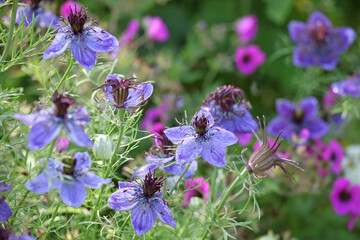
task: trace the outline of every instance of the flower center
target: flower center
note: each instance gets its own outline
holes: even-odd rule
[[[237,88],[231,85],[226,86],[226,85],[215,89],[217,90],[213,92],[208,95],[206,101],[204,101],[204,104],[211,102],[209,101],[214,101],[217,106],[220,106],[222,112],[229,112],[234,104],[240,102],[245,102],[244,93],[240,88]]]
[[[298,124],[301,124],[303,122],[304,116],[304,111],[303,113],[302,109],[297,109],[293,114],[293,121]]]
[[[342,202],[348,202],[351,198],[351,196],[348,191],[344,190],[346,191],[343,191],[341,192],[339,197]]]
[[[251,56],[248,54],[246,54],[243,58],[243,62],[245,63],[249,63],[251,60]]]
[[[64,118],[68,111],[68,109],[71,105],[75,104],[75,101],[71,98],[68,95],[55,93],[52,100],[56,107],[56,109],[55,111],[57,116],[63,118]]]
[[[318,44],[323,44],[325,41],[325,39],[329,31],[328,32],[328,27],[322,22],[321,21],[317,21],[315,24],[315,26],[312,26],[310,29],[312,39]]]
[[[63,170],[63,174],[70,175],[68,176],[73,176],[74,174],[74,169],[76,165],[77,160],[75,159],[63,159],[62,161],[64,164]]]
[[[42,0],[31,0],[30,2],[30,6],[33,10],[38,9],[40,4]]]
[[[154,175],[149,169],[149,173],[145,176],[142,187],[144,196],[148,198],[152,197],[153,196],[157,193],[161,191],[161,187],[164,185],[163,183],[165,179],[164,174],[164,172],[159,179],[155,176],[155,172]]]
[[[82,8],[78,10],[77,11],[76,6],[75,4],[75,8],[74,13],[71,7],[69,7],[70,9],[70,13],[68,17],[68,21],[72,29],[72,31],[75,35],[82,34],[84,30],[84,25],[85,25],[87,18],[87,14],[86,16],[87,10],[85,9],[84,11]]]
[[[201,117],[197,116],[196,115],[193,121],[193,125],[195,129],[198,136],[198,137],[202,137],[205,136],[208,131],[208,129],[210,122],[208,118],[206,116],[202,115]]]

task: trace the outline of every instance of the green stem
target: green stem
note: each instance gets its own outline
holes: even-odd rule
[[[125,227],[130,219],[131,215],[132,214],[129,214],[124,222],[120,228],[119,232],[121,233],[122,231]]]
[[[12,12],[9,29],[9,33],[8,38],[3,54],[1,58],[1,62],[3,62],[5,61],[11,46],[12,42],[13,35],[15,23],[17,12],[18,4],[18,0],[13,0]]]
[[[11,221],[10,223],[9,221],[9,225],[11,225],[15,220],[15,218],[19,210],[26,198],[29,192],[30,191],[26,191],[26,192],[21,200],[18,205],[20,207],[18,208],[14,211]]]
[[[56,87],[54,92],[57,92],[58,90],[61,86],[67,77],[73,66],[74,66],[74,62],[72,58],[71,57],[70,64],[69,63],[68,67],[62,78],[59,83]]]
[[[57,213],[61,203],[61,201],[58,201],[57,205],[55,209],[52,214],[51,222],[50,222],[49,226],[52,227]],[[47,237],[49,233],[49,231],[47,231],[43,238],[43,239],[47,239]]]
[[[236,186],[240,181],[243,178],[239,176],[236,177],[236,178],[228,188],[226,193],[224,195],[217,207],[215,208],[215,212],[212,217],[210,222],[210,226],[209,227],[205,229],[205,231],[202,236],[202,240],[206,239],[207,236],[209,232],[209,230],[216,218],[219,215],[220,211],[233,190],[234,190]],[[246,173],[246,168],[243,168],[245,169],[241,172],[241,176]]]
[[[173,192],[177,186],[178,184],[181,180],[188,169],[190,167],[191,163],[191,161],[186,167],[185,169],[177,181],[174,186],[171,190],[169,194],[169,197],[171,197]]]

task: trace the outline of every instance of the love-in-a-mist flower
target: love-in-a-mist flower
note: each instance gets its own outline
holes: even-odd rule
[[[90,187],[94,189],[100,188],[104,184],[109,184],[112,179],[104,179],[89,170],[91,166],[91,160],[88,152],[76,152],[72,159],[66,158],[61,162],[55,159],[48,158],[48,166],[44,168],[43,172],[41,173],[33,179],[26,182],[25,187],[29,190],[39,194],[43,194],[49,191],[51,186],[52,189],[56,189],[60,188],[60,197],[66,205],[76,208],[80,207],[85,200],[87,195],[87,191],[86,186]]]
[[[58,136],[63,126],[67,135],[73,143],[81,147],[91,147],[92,149],[93,144],[91,140],[84,130],[83,125],[90,121],[90,117],[88,111],[80,105],[75,109],[70,107],[75,106],[75,101],[67,95],[55,93],[52,100],[55,106],[47,109],[43,109],[38,112],[26,115],[20,114],[15,114],[13,118],[20,120],[25,124],[32,127],[28,135],[28,146],[30,150],[40,149],[48,144]]]
[[[196,177],[198,178],[194,178],[186,180],[186,191],[184,192],[184,196],[186,200],[184,207],[187,207],[189,204],[191,200],[191,198],[195,197],[199,197],[203,199],[205,203],[206,201],[207,203],[207,199],[210,192],[210,186],[209,184],[204,177]]]
[[[336,174],[339,174],[341,171],[341,166],[344,155],[344,152],[342,147],[339,142],[334,139],[332,139],[326,147],[322,155],[325,160],[331,162],[331,167],[332,171]]]
[[[257,33],[258,27],[258,20],[256,16],[254,15],[248,15],[241,18],[241,19],[237,21],[236,26],[236,31],[238,35],[241,42],[246,43],[247,43],[255,39]]]
[[[157,16],[153,17],[149,16],[146,16],[144,19],[145,24],[147,29],[147,35],[152,39],[155,41],[159,42],[163,42],[167,41],[170,36],[168,29],[162,18]]]
[[[73,55],[77,62],[85,68],[91,70],[95,64],[98,51],[99,52],[107,52],[115,50],[119,44],[116,38],[104,30],[99,27],[91,26],[95,22],[91,20],[86,24],[87,19],[86,10],[78,9],[75,6],[75,11],[70,10],[70,14],[67,19],[69,24],[68,26],[60,28],[49,48],[44,52],[43,59],[45,60],[62,55],[69,46]]]
[[[256,45],[249,45],[247,46],[239,46],[236,50],[234,58],[237,67],[240,72],[244,74],[251,74],[255,72],[259,66],[260,66],[265,62],[266,56],[264,52]]]
[[[154,145],[150,149],[150,151],[146,153],[146,159],[149,164],[145,165],[138,169],[134,173],[132,177],[143,176],[149,172],[149,170],[153,170],[159,168],[163,170],[168,173],[180,176],[184,171],[186,169],[186,165],[183,163],[181,164],[175,161],[175,153],[176,149],[172,142],[169,140],[163,131],[158,131],[160,132],[155,133],[155,138]],[[185,172],[184,177],[187,178],[192,177],[197,169],[197,162],[193,161],[189,169]]]
[[[82,8],[82,5],[78,2],[70,0],[68,0],[63,3],[60,8],[60,15],[65,18],[69,18],[67,17],[71,14],[71,10],[73,12],[75,12],[77,8],[78,10]]]
[[[155,176],[155,173],[149,172],[145,177],[141,184],[136,182],[119,182],[119,190],[112,194],[108,200],[108,203],[110,207],[118,211],[127,211],[131,209],[131,221],[137,235],[141,235],[149,231],[154,225],[158,217],[162,223],[168,224],[174,228],[176,227],[176,223],[172,216],[168,205],[162,197],[161,189],[163,186],[164,174],[159,178]]]
[[[334,27],[328,18],[320,12],[317,11],[312,13],[306,23],[298,21],[291,21],[288,26],[290,36],[293,42],[297,44],[293,52],[293,63],[295,66],[302,67],[318,66],[326,70],[331,70],[335,68],[339,59],[339,55],[345,51],[352,44],[356,37],[355,31],[349,27]]]
[[[0,222],[5,222],[12,216],[12,212],[9,206],[5,201],[5,196],[1,196],[0,194]],[[8,184],[4,182],[1,181],[0,184],[0,192],[4,192],[9,190],[12,188],[12,184]]]
[[[252,131],[257,132],[258,126],[256,122],[253,118],[248,110],[250,109],[250,104],[245,100],[244,96],[244,92],[239,88],[235,87],[231,85],[224,85],[226,86],[219,87],[213,92],[208,95],[201,108],[201,109],[205,111],[209,111],[216,120],[216,124],[221,127],[236,134],[252,133]]]
[[[24,26],[31,26],[32,24],[33,19],[36,19],[36,24],[39,24],[40,27],[49,27],[51,24],[51,28],[56,28],[60,23],[60,21],[56,14],[50,11],[46,11],[42,6],[42,0],[30,0],[29,5],[30,6],[21,6],[17,9],[16,20],[16,24],[20,24],[24,16]]]
[[[286,158],[277,153],[277,151],[283,141],[279,139],[281,132],[278,133],[277,137],[271,146],[267,138],[266,125],[265,117],[263,115],[263,127],[261,127],[260,117],[258,118],[258,122],[261,129],[262,134],[261,147],[254,151],[247,162],[245,160],[244,153],[246,149],[243,150],[241,154],[241,158],[245,165],[249,173],[253,175],[254,178],[261,178],[266,177],[266,172],[273,167],[277,166],[280,167],[287,176],[292,176],[288,170],[286,169],[284,165],[288,165],[296,168],[302,171],[305,171],[299,167],[297,162]]]
[[[217,167],[222,167],[226,166],[226,147],[237,143],[238,139],[233,133],[214,124],[214,119],[209,111],[200,110],[193,118],[190,126],[183,125],[178,127],[169,128],[164,131],[169,140],[175,144],[179,144],[176,151],[176,160],[181,163],[185,162],[189,163],[195,160],[198,155],[200,155],[209,163]]]
[[[276,109],[279,116],[274,119],[269,123],[268,127],[268,131],[270,134],[277,135],[281,131],[283,131],[283,136],[289,140],[295,142],[299,138],[301,133],[303,129],[307,129],[309,132],[308,139],[313,139],[321,137],[325,135],[329,130],[328,124],[317,116],[318,110],[318,102],[316,98],[312,97],[308,97],[303,99],[296,105],[290,101],[286,99],[276,99]]]
[[[146,82],[132,81],[137,78],[123,78],[116,74],[112,75],[108,75],[104,84],[92,90],[102,89],[105,98],[111,102],[109,103],[103,102],[96,96],[96,100],[101,104],[110,106],[114,108],[123,108],[132,113],[132,109],[135,108],[140,107],[142,103],[146,101],[151,95],[153,91],[153,87],[151,83]]]
[[[356,98],[360,97],[360,77],[359,73],[356,73],[346,79],[339,82],[336,82],[331,85],[331,89],[336,95],[341,96],[348,96]]]

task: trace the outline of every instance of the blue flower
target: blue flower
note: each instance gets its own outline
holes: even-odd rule
[[[276,109],[279,116],[274,119],[269,123],[268,127],[268,131],[270,134],[277,135],[281,130],[284,137],[291,141],[295,139],[300,136],[302,130],[309,131],[308,139],[313,139],[321,137],[325,135],[329,130],[328,124],[323,120],[316,116],[318,111],[318,102],[316,98],[312,97],[308,97],[303,99],[295,106],[291,101],[284,99],[276,99]]]
[[[252,131],[256,132],[258,130],[258,126],[256,122],[253,118],[248,110],[250,108],[250,104],[245,101],[244,94],[242,90],[231,85],[219,87],[213,92],[209,94],[203,104],[204,104],[201,109],[209,112],[213,115],[216,120],[217,125],[223,127],[223,128],[236,134],[252,133]]]
[[[56,28],[56,25],[60,25],[60,23],[59,16],[58,18],[54,12],[43,10],[45,9],[40,6],[40,0],[31,0],[29,6],[22,6],[17,9],[16,19],[16,23],[18,24],[22,23],[21,22],[24,15],[24,26],[28,27],[26,26],[32,25],[33,18],[37,18],[35,23],[37,23],[42,27],[49,27],[51,24],[51,28],[54,29]]]
[[[83,129],[84,124],[90,121],[89,113],[86,109],[80,106],[75,111],[68,108],[76,103],[69,96],[62,94],[57,94],[56,92],[52,100],[56,107],[54,108],[43,109],[38,112],[26,115],[19,114],[15,114],[13,118],[20,120],[25,124],[32,127],[29,133],[28,138],[29,143],[28,147],[32,150],[40,149],[48,144],[58,136],[61,130],[62,126],[64,126],[65,131],[72,142],[81,147],[93,147],[93,143]]]
[[[171,141],[168,139],[163,131],[155,132],[155,144],[153,145],[148,153],[146,153],[146,159],[150,164],[145,165],[138,169],[134,172],[133,177],[140,177],[145,176],[148,172],[153,170],[159,168],[163,170],[168,173],[180,176],[186,168],[185,164],[181,164],[175,161],[175,148]],[[188,178],[192,177],[197,169],[197,162],[193,161],[188,170],[185,172],[184,177]]]
[[[57,160],[49,158],[48,163],[48,167],[44,169],[42,173],[41,173],[33,179],[26,182],[25,187],[29,190],[39,194],[43,194],[49,191],[51,186],[52,189],[56,189],[60,188],[60,197],[65,204],[76,208],[80,207],[86,198],[87,192],[86,186],[90,187],[94,189],[100,188],[104,184],[108,184],[112,181],[109,179],[103,179],[88,169],[91,167],[91,160],[88,152],[77,152],[72,159],[65,159],[61,162]]]
[[[0,222],[5,222],[9,219],[8,218],[12,216],[12,212],[9,206],[5,201],[5,197],[4,196],[0,196]],[[12,184],[7,184],[4,182],[0,182],[0,192],[2,192],[10,190],[12,188]]]
[[[15,235],[8,229],[0,227],[0,239],[3,240],[36,240],[36,238],[28,236],[29,235],[23,234],[19,236],[19,237]]]
[[[164,174],[159,178],[155,177],[150,171],[145,177],[142,184],[130,182],[119,182],[119,190],[112,194],[108,200],[108,203],[110,207],[118,211],[127,211],[131,209],[131,222],[137,234],[141,235],[149,231],[154,225],[158,217],[162,223],[168,224],[174,228],[176,227],[176,223],[172,216],[169,208],[167,204],[162,198],[161,189],[163,185],[164,178]]]
[[[201,110],[196,114],[192,120],[192,126],[183,126],[171,128],[164,131],[169,140],[176,144],[181,144],[177,147],[176,154],[176,160],[180,163],[186,162],[188,163],[194,161],[199,154],[209,163],[217,167],[221,167],[226,166],[226,147],[237,143],[238,139],[232,132],[219,127],[214,124],[214,119],[210,112]]]
[[[342,96],[350,96],[356,98],[360,97],[360,77],[359,73],[357,73],[353,75],[342,81],[333,83],[331,86],[332,91],[337,95]]]
[[[91,70],[95,64],[97,55],[97,52],[107,52],[115,50],[119,44],[116,38],[107,32],[100,28],[91,26],[92,22],[85,24],[87,19],[86,10],[75,11],[75,13],[71,12],[68,18],[69,25],[65,27],[60,28],[49,48],[44,52],[43,59],[45,60],[62,55],[69,46],[74,57],[80,65],[81,64],[84,68]]]
[[[335,68],[338,62],[340,54],[346,50],[352,44],[356,37],[355,31],[349,27],[339,27],[335,28],[327,17],[320,12],[317,11],[311,14],[311,15],[306,23],[298,21],[291,21],[288,26],[289,33],[291,38],[297,45],[294,50],[293,55],[293,62],[295,66],[303,67],[318,66],[326,70],[331,70]]]
[[[114,108],[123,108],[132,113],[132,109],[141,106],[140,104],[144,102],[152,95],[153,91],[153,87],[151,83],[145,82],[131,81],[136,78],[129,78],[125,79],[116,74],[112,75],[108,75],[106,79],[104,84],[92,90],[102,89],[104,94],[105,98],[111,102],[110,104],[102,101],[97,97],[95,98],[97,102],[104,105],[108,105]]]

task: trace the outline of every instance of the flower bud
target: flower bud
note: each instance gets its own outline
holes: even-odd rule
[[[95,140],[94,146],[93,150],[96,158],[99,159],[110,159],[112,155],[115,148],[115,145],[113,141],[106,135],[100,134]]]

